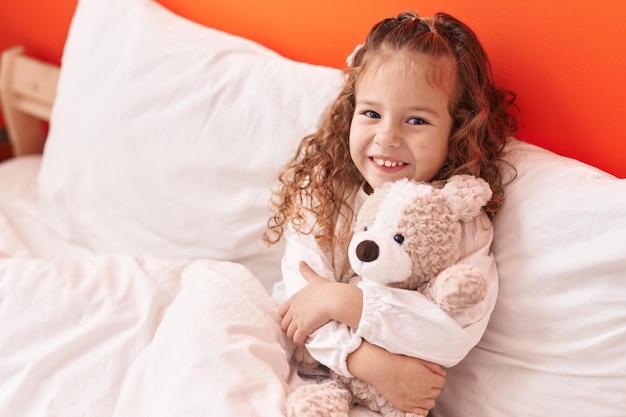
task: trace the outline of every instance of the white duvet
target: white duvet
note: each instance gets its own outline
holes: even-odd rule
[[[245,268],[233,263],[205,261],[190,262],[120,255],[50,261],[19,258],[0,260],[0,370],[2,381],[0,400],[0,416],[218,416],[279,416],[290,374],[286,344],[276,320],[274,307],[262,286]]]

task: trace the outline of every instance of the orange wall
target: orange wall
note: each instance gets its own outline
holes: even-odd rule
[[[622,115],[626,102],[626,38],[621,27],[626,19],[626,2],[619,0],[590,1],[586,0],[536,0],[514,1],[490,0],[473,1],[459,0],[343,0],[325,0],[309,1],[277,0],[261,2],[250,0],[158,0],[163,4],[180,14],[198,22],[254,39],[291,58],[326,65],[341,66],[354,45],[359,43],[373,22],[404,9],[415,9],[424,16],[442,10],[459,17],[475,29],[491,57],[496,80],[501,86],[516,91],[521,112],[522,127],[519,136],[528,141],[597,166],[621,177],[626,177],[626,118]],[[28,53],[59,64],[63,44],[76,0],[21,0],[3,2],[0,6],[0,49],[19,43],[26,45]]]

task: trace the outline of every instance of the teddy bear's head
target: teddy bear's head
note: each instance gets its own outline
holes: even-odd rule
[[[462,231],[461,222],[471,220],[479,214],[483,206],[490,200],[492,193],[487,181],[468,175],[457,175],[449,178],[443,187],[439,188],[428,183],[421,183],[405,179],[387,183],[374,191],[367,199],[357,216],[353,237],[349,246],[349,261],[355,273],[363,279],[373,280],[386,285],[409,289],[420,289],[446,268],[454,264],[459,258],[459,247]]]

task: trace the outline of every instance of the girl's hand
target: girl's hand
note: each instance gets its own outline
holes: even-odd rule
[[[302,261],[299,266],[301,273],[309,284],[295,294],[281,305],[278,312],[282,318],[281,323],[281,328],[296,345],[304,345],[307,336],[317,329],[331,320],[326,307],[328,304],[328,297],[332,295],[332,283],[314,272],[310,266]]]
[[[310,334],[329,321],[334,320],[344,323],[352,328],[356,328],[360,320],[362,308],[362,291],[354,285],[332,282],[320,276],[305,262],[301,262],[299,266],[301,274],[307,280],[308,285],[289,298],[279,309],[279,314],[282,318],[281,327],[296,345],[303,345]]]
[[[426,415],[435,405],[435,400],[440,394],[445,382],[445,371],[438,365],[423,360],[402,355],[391,354],[387,351],[364,340],[359,348],[348,356],[348,368],[353,375],[375,386],[382,395],[397,408],[405,412],[409,412],[420,415]]]

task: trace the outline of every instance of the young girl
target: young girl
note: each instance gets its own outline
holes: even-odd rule
[[[508,110],[513,103],[513,95],[494,86],[487,56],[472,30],[456,19],[446,14],[438,14],[431,18],[419,18],[415,13],[405,12],[394,18],[385,19],[372,28],[365,41],[349,58],[345,85],[316,132],[304,138],[294,158],[281,173],[277,210],[270,222],[270,233],[264,237],[270,243],[286,238],[286,250],[283,260],[283,279],[275,289],[274,297],[281,303],[282,328],[296,344],[304,344],[315,359],[338,373],[355,376],[373,384],[389,401],[401,410],[425,415],[434,405],[444,383],[443,366],[449,367],[460,361],[481,338],[495,304],[497,289],[497,271],[490,249],[493,233],[490,220],[501,206],[503,193],[498,163],[507,137],[516,131],[516,120]],[[421,181],[444,180],[454,174],[470,174],[482,177],[491,185],[493,196],[481,217],[464,224],[460,262],[472,264],[483,272],[489,283],[488,295],[482,303],[453,317],[447,315],[417,292],[387,288],[357,287],[337,282],[342,275],[351,273],[347,258],[347,245],[351,236],[354,217],[369,192],[388,181],[405,178]]]

